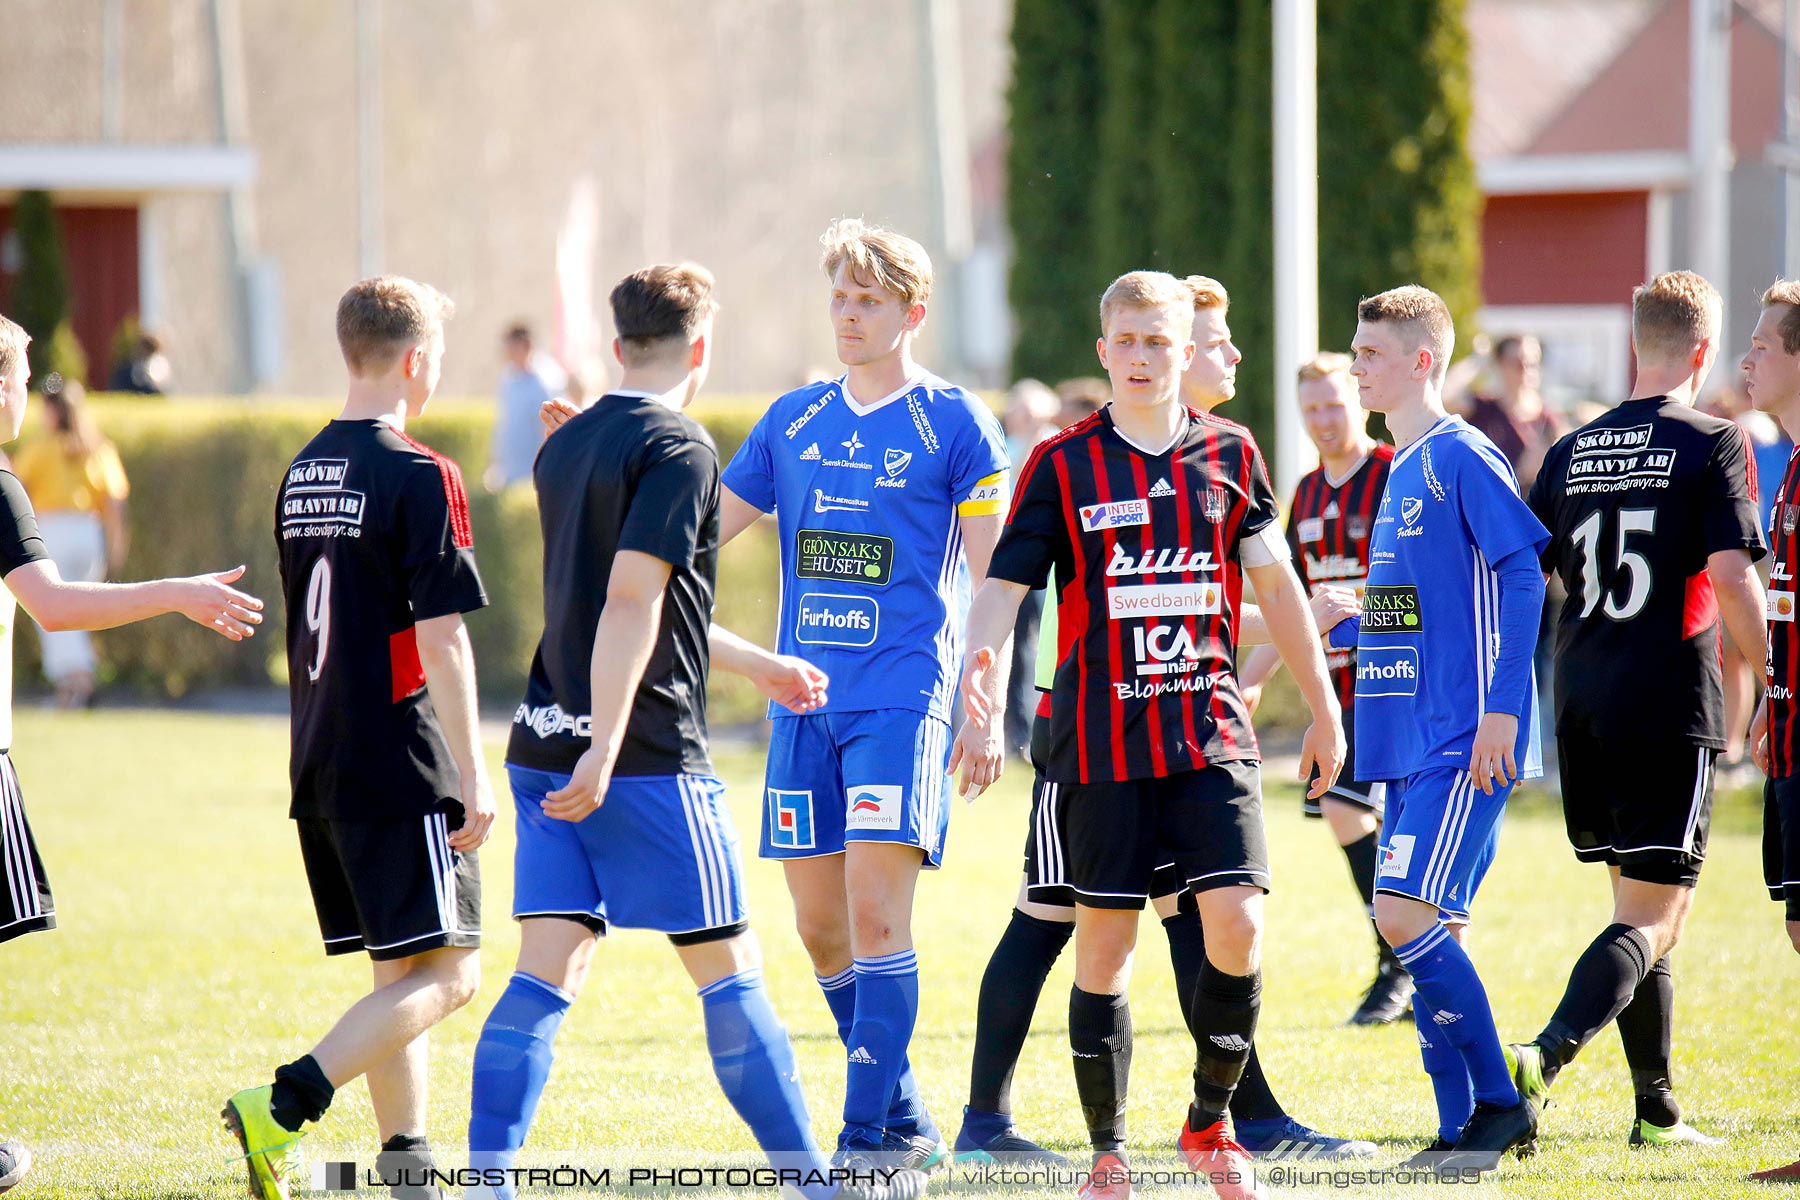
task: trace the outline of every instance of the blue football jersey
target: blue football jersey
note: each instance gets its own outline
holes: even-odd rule
[[[782,573],[778,650],[811,661],[830,676],[828,712],[905,708],[949,720],[959,673],[970,584],[958,516],[1005,512],[1008,462],[998,420],[975,395],[926,373],[892,396],[863,405],[851,398],[843,378],[802,387],[779,398],[758,422],[723,474],[722,484],[738,497],[778,518]],[[770,716],[791,716],[791,711],[771,703]]]
[[[1397,780],[1434,767],[1466,767],[1500,651],[1500,587],[1492,565],[1524,547],[1540,552],[1550,536],[1520,497],[1512,468],[1491,441],[1459,417],[1449,416],[1395,456],[1373,528],[1368,576],[1357,640],[1356,759],[1358,780]],[[1527,711],[1520,713],[1515,759],[1524,778],[1542,775],[1536,692],[1527,670]]]

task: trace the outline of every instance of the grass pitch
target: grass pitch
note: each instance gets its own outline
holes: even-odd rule
[[[58,902],[61,929],[0,946],[0,1135],[26,1140],[38,1158],[21,1198],[237,1196],[243,1179],[216,1117],[223,1098],[301,1053],[368,984],[363,960],[323,958],[290,822],[286,821],[286,722],[263,717],[102,710],[86,714],[20,713],[14,754]],[[1540,1154],[1478,1187],[1351,1187],[1353,1193],[1542,1197],[1770,1195],[1743,1174],[1800,1156],[1800,967],[1760,886],[1757,810],[1737,796],[1720,802],[1710,856],[1684,946],[1678,952],[1677,1087],[1695,1125],[1731,1139],[1723,1149],[1629,1152],[1630,1086],[1615,1034],[1604,1032],[1558,1083]],[[1295,786],[1270,780],[1266,806],[1276,886],[1269,900],[1261,1048],[1276,1093],[1308,1124],[1376,1141],[1390,1164],[1430,1137],[1435,1117],[1410,1025],[1370,1031],[1342,1027],[1372,969],[1371,935],[1326,827],[1300,819]],[[588,990],[562,1027],[555,1069],[531,1138],[546,1156],[608,1165],[619,1183],[630,1165],[742,1162],[753,1145],[712,1081],[693,990],[662,937],[627,931],[602,946]],[[916,924],[924,997],[912,1058],[945,1136],[953,1138],[965,1099],[977,984],[1016,890],[1029,778],[1012,770],[997,791],[954,814],[946,869],[921,883]],[[1479,898],[1473,947],[1505,1038],[1528,1038],[1554,1007],[1574,958],[1608,918],[1604,872],[1574,863],[1553,806],[1528,797],[1514,803],[1497,863]],[[720,758],[748,850],[747,879],[774,1000],[794,1038],[818,1136],[832,1138],[842,1093],[842,1050],[794,932],[779,868],[753,858],[761,756],[735,751]],[[1162,931],[1146,919],[1133,991],[1136,1038],[1130,1120],[1137,1166],[1171,1168],[1193,1053],[1173,998]],[[487,940],[480,997],[434,1033],[430,1130],[446,1165],[460,1162],[473,1043],[514,962],[509,801],[483,858]],[[1026,1132],[1077,1156],[1084,1144],[1065,1046],[1068,956],[1053,973],[1014,1086],[1015,1113]],[[309,1142],[310,1158],[373,1162],[374,1127],[362,1085],[351,1084]],[[951,1178],[932,1187],[967,1197],[1045,1195],[1047,1189],[974,1187]],[[1333,1194],[1323,1185],[1277,1190],[1278,1197]],[[751,1195],[707,1187],[683,1195]]]

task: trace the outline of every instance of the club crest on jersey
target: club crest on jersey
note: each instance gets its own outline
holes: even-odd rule
[[[1347,531],[1352,539],[1360,540],[1369,535],[1369,524],[1367,518],[1359,515],[1352,515],[1346,522]]]
[[[1144,552],[1141,558],[1132,555],[1116,543],[1105,575],[1112,577],[1174,573],[1209,573],[1218,570],[1211,551],[1196,551],[1185,547],[1157,550],[1153,548]]]
[[[1789,504],[1783,506],[1782,519],[1782,528],[1785,533],[1792,534],[1800,524],[1800,507]]]
[[[883,463],[886,474],[873,481],[876,488],[906,488],[907,480],[900,478],[912,460],[913,454],[909,451],[889,448],[885,450]]]
[[[768,788],[768,797],[770,846],[779,849],[813,849],[815,845],[812,794],[811,790],[787,790]]]
[[[1147,500],[1134,499],[1084,506],[1079,511],[1083,530],[1087,532],[1116,528],[1145,526],[1149,524],[1149,514]]]
[[[1209,523],[1218,524],[1224,520],[1227,510],[1227,499],[1225,491],[1222,487],[1214,486],[1207,489],[1202,497],[1202,514]]]
[[[1422,512],[1422,499],[1415,497],[1407,497],[1402,499],[1402,521],[1409,528],[1415,526]]]

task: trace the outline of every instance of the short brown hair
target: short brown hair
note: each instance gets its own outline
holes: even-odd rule
[[[1120,276],[1104,292],[1100,301],[1100,316],[1103,334],[1111,314],[1121,309],[1177,308],[1186,310],[1190,323],[1195,309],[1195,295],[1188,283],[1165,272],[1155,271],[1133,271]]]
[[[1218,309],[1223,311],[1229,309],[1229,296],[1224,286],[1216,280],[1202,275],[1189,275],[1182,280],[1192,294],[1196,310]]]
[[[405,348],[429,340],[454,313],[454,303],[433,287],[401,276],[389,275],[365,279],[352,286],[339,301],[336,319],[337,334],[344,361],[353,375],[362,376],[387,370]]]
[[[1790,311],[1783,315],[1779,327],[1784,352],[1791,354],[1800,354],[1800,281],[1778,278],[1766,289],[1761,298],[1764,309],[1778,305],[1788,305]]]
[[[1692,354],[1704,340],[1718,337],[1722,300],[1716,288],[1700,275],[1689,271],[1675,271],[1661,274],[1634,289],[1632,297],[1632,326],[1633,344],[1639,358],[1664,359],[1677,358]]]
[[[1432,379],[1439,384],[1443,382],[1455,344],[1454,326],[1446,304],[1438,294],[1420,285],[1408,284],[1365,298],[1359,302],[1357,313],[1360,322],[1394,324],[1401,334],[1415,339],[1415,344],[1430,349],[1433,356]]]
[[[1298,368],[1298,382],[1303,383],[1333,378],[1339,376],[1346,376],[1353,361],[1350,356],[1336,352],[1323,351],[1316,354]]]
[[[683,347],[692,343],[706,320],[717,312],[712,273],[695,262],[654,265],[629,274],[615,286],[609,297],[624,366],[635,367],[662,354],[677,340]]]
[[[31,340],[30,336],[21,326],[0,314],[0,378],[11,378],[20,367],[25,358],[27,348]]]
[[[871,282],[887,290],[909,306],[927,302],[931,291],[933,278],[932,263],[924,247],[915,240],[882,227],[866,224],[858,218],[842,218],[830,224],[820,239],[823,247],[821,266],[827,279],[835,279],[839,269],[848,265],[854,278]]]

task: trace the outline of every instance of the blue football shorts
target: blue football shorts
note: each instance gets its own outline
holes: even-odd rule
[[[1443,767],[1424,771],[1388,785],[1381,831],[1381,852],[1375,890],[1436,905],[1447,922],[1468,922],[1473,897],[1493,861],[1506,801],[1514,785],[1497,786],[1491,796],[1478,789],[1466,768]]]

